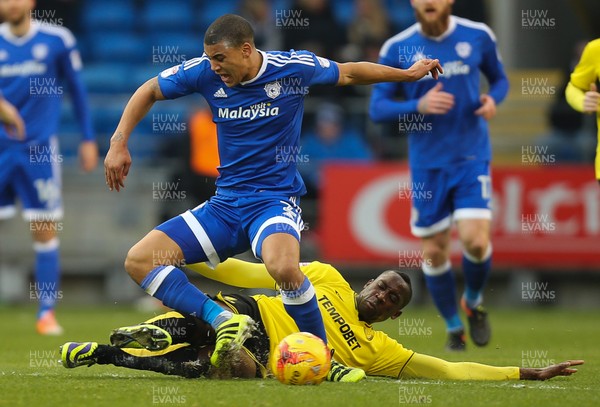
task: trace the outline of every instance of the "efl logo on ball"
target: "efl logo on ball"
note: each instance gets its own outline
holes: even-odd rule
[[[331,358],[329,349],[320,338],[310,333],[304,332],[298,332],[290,335],[284,338],[275,349],[275,353],[273,361],[275,365],[273,370],[274,374],[281,383],[292,385],[319,384],[326,378],[331,366]]]

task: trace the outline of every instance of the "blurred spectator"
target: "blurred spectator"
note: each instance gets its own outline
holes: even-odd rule
[[[276,25],[283,30],[284,49],[309,50],[320,56],[335,60],[345,42],[343,30],[336,22],[328,0],[296,0],[290,10],[276,10]]]
[[[180,190],[186,192],[186,202],[181,202],[180,207],[170,202],[162,208],[161,221],[165,221],[175,216],[187,208],[197,205],[207,200],[215,194],[216,187],[215,185],[216,179],[219,175],[217,168],[220,164],[217,140],[217,132],[216,125],[212,120],[212,114],[207,105],[192,114],[189,124],[189,138],[184,138],[178,143],[168,142],[168,149],[165,153],[172,157],[180,156],[181,167],[174,170],[171,181],[180,183]]]
[[[485,4],[483,0],[456,0],[452,8],[453,12],[453,15],[469,19],[474,21],[488,23],[488,22]]]
[[[550,110],[549,120],[551,128],[549,132],[541,137],[536,142],[537,145],[543,148],[546,154],[552,157],[558,162],[569,162],[573,163],[582,162],[587,162],[594,158],[589,155],[594,151],[595,142],[583,125],[583,116],[579,113],[570,108],[566,102],[564,103],[556,102]],[[560,99],[564,100],[563,93],[559,93]]]
[[[240,7],[240,14],[252,24],[255,34],[255,44],[258,49],[265,50],[277,50],[281,49],[282,43],[282,32],[275,24],[273,17],[274,14],[271,7],[271,2],[267,0],[242,0]]]
[[[349,61],[363,60],[366,61],[377,62],[380,48],[390,35],[390,24],[383,6],[381,0],[355,0],[354,6],[355,10],[354,17],[347,30],[348,45],[344,49],[343,59]]]
[[[317,109],[315,129],[302,137],[301,143],[302,147],[301,151],[302,155],[307,157],[307,162],[297,164],[307,186],[309,197],[314,197],[318,195],[321,173],[323,164],[333,161],[369,161],[374,158],[370,148],[360,135],[354,130],[344,126],[345,122],[342,107],[331,103],[323,103]]]

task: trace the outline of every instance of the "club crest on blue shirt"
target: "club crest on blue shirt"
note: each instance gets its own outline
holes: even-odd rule
[[[266,84],[264,88],[267,96],[273,99],[277,98],[280,95],[282,86],[277,82],[276,81],[274,82],[270,82]]]
[[[464,59],[468,58],[471,54],[472,49],[471,45],[467,42],[458,42],[455,47],[456,53],[457,51],[458,56]]]
[[[45,58],[48,54],[49,50],[47,45],[45,44],[37,44],[33,46],[32,50],[32,54],[35,59],[40,60]]]

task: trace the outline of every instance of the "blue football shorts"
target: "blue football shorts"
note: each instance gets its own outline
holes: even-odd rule
[[[210,200],[167,221],[155,228],[166,234],[179,245],[187,263],[206,262],[213,267],[229,257],[251,249],[257,259],[261,259],[262,243],[267,236],[277,233],[288,233],[300,241],[303,224],[298,197],[287,197],[279,195],[268,195],[260,193],[255,196],[236,197],[219,195],[218,191]]]
[[[10,218],[16,214],[16,203],[17,199],[21,202],[23,209],[22,214],[24,219],[28,221],[56,221],[61,219],[63,215],[62,196],[61,190],[62,186],[61,168],[62,160],[59,150],[57,137],[52,137],[48,140],[40,143],[32,141],[26,144],[16,144],[0,151],[0,219]]]
[[[467,161],[443,168],[427,169],[412,169],[411,197],[412,201],[411,230],[412,234],[417,237],[427,237],[450,228],[453,220],[468,219],[492,219],[491,200],[491,181],[489,161]]]

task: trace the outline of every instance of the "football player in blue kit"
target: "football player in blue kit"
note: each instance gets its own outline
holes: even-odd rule
[[[34,0],[0,0],[0,14],[4,22],[0,27],[0,90],[7,101],[14,105],[23,119],[25,129],[23,138],[17,138],[0,126],[0,219],[11,217],[16,213],[16,198],[20,200],[23,210],[23,217],[29,222],[34,242],[35,258],[35,289],[39,304],[37,330],[40,334],[55,335],[63,332],[54,315],[55,302],[60,298],[59,240],[57,236],[57,223],[63,216],[60,166],[62,161],[56,136],[60,117],[60,102],[62,98],[64,84],[68,85],[83,136],[79,151],[82,169],[89,172],[97,166],[98,150],[92,128],[85,90],[79,73],[82,65],[75,43],[75,39],[68,29],[31,19],[31,11],[35,5]]]
[[[412,180],[412,205],[411,228],[413,235],[422,239],[423,257],[422,268],[428,288],[437,307],[446,322],[448,334],[447,348],[451,350],[465,350],[464,328],[458,313],[455,282],[450,263],[450,230],[453,220],[457,222],[458,235],[463,247],[462,263],[466,288],[460,304],[468,318],[471,338],[476,345],[483,346],[489,342],[491,332],[486,310],[482,307],[482,293],[490,272],[492,251],[490,240],[491,206],[491,181],[489,168],[491,152],[487,121],[494,117],[497,105],[506,97],[509,85],[496,46],[494,34],[486,25],[450,15],[454,0],[411,0],[417,19],[417,23],[388,40],[381,49],[379,62],[392,67],[403,68],[428,55],[437,55],[443,67],[444,75],[439,82],[423,79],[413,83],[385,83],[374,86],[370,107],[370,117],[377,122],[398,120],[401,128],[408,129],[409,158]],[[484,74],[489,83],[489,93],[480,95],[480,74]],[[404,100],[396,100],[396,92],[403,93]]]
[[[251,248],[255,256],[263,261],[269,273],[279,285],[285,308],[300,330],[310,332],[327,341],[313,286],[299,268],[299,242],[303,224],[298,198],[307,191],[295,164],[303,112],[303,100],[308,86],[315,84],[346,85],[415,80],[431,73],[436,79],[440,69],[437,60],[422,60],[406,71],[365,62],[340,64],[304,51],[262,51],[255,48],[253,29],[244,18],[229,13],[215,20],[205,32],[203,55],[168,69],[143,84],[132,96],[113,135],[105,162],[106,180],[110,190],[123,188],[131,163],[127,141],[133,129],[157,100],[178,98],[192,93],[201,93],[210,105],[217,126],[220,163],[216,195],[206,202],[160,225],[129,250],[125,263],[126,272],[148,293],[175,310],[201,318],[216,329],[216,345],[210,361],[217,366],[230,349],[237,349],[251,333],[254,322],[248,317],[226,311],[191,284],[182,270],[174,266],[186,263],[207,262],[214,267],[229,257]],[[345,376],[363,378],[365,372]],[[164,254],[164,258],[156,259],[156,253]]]

